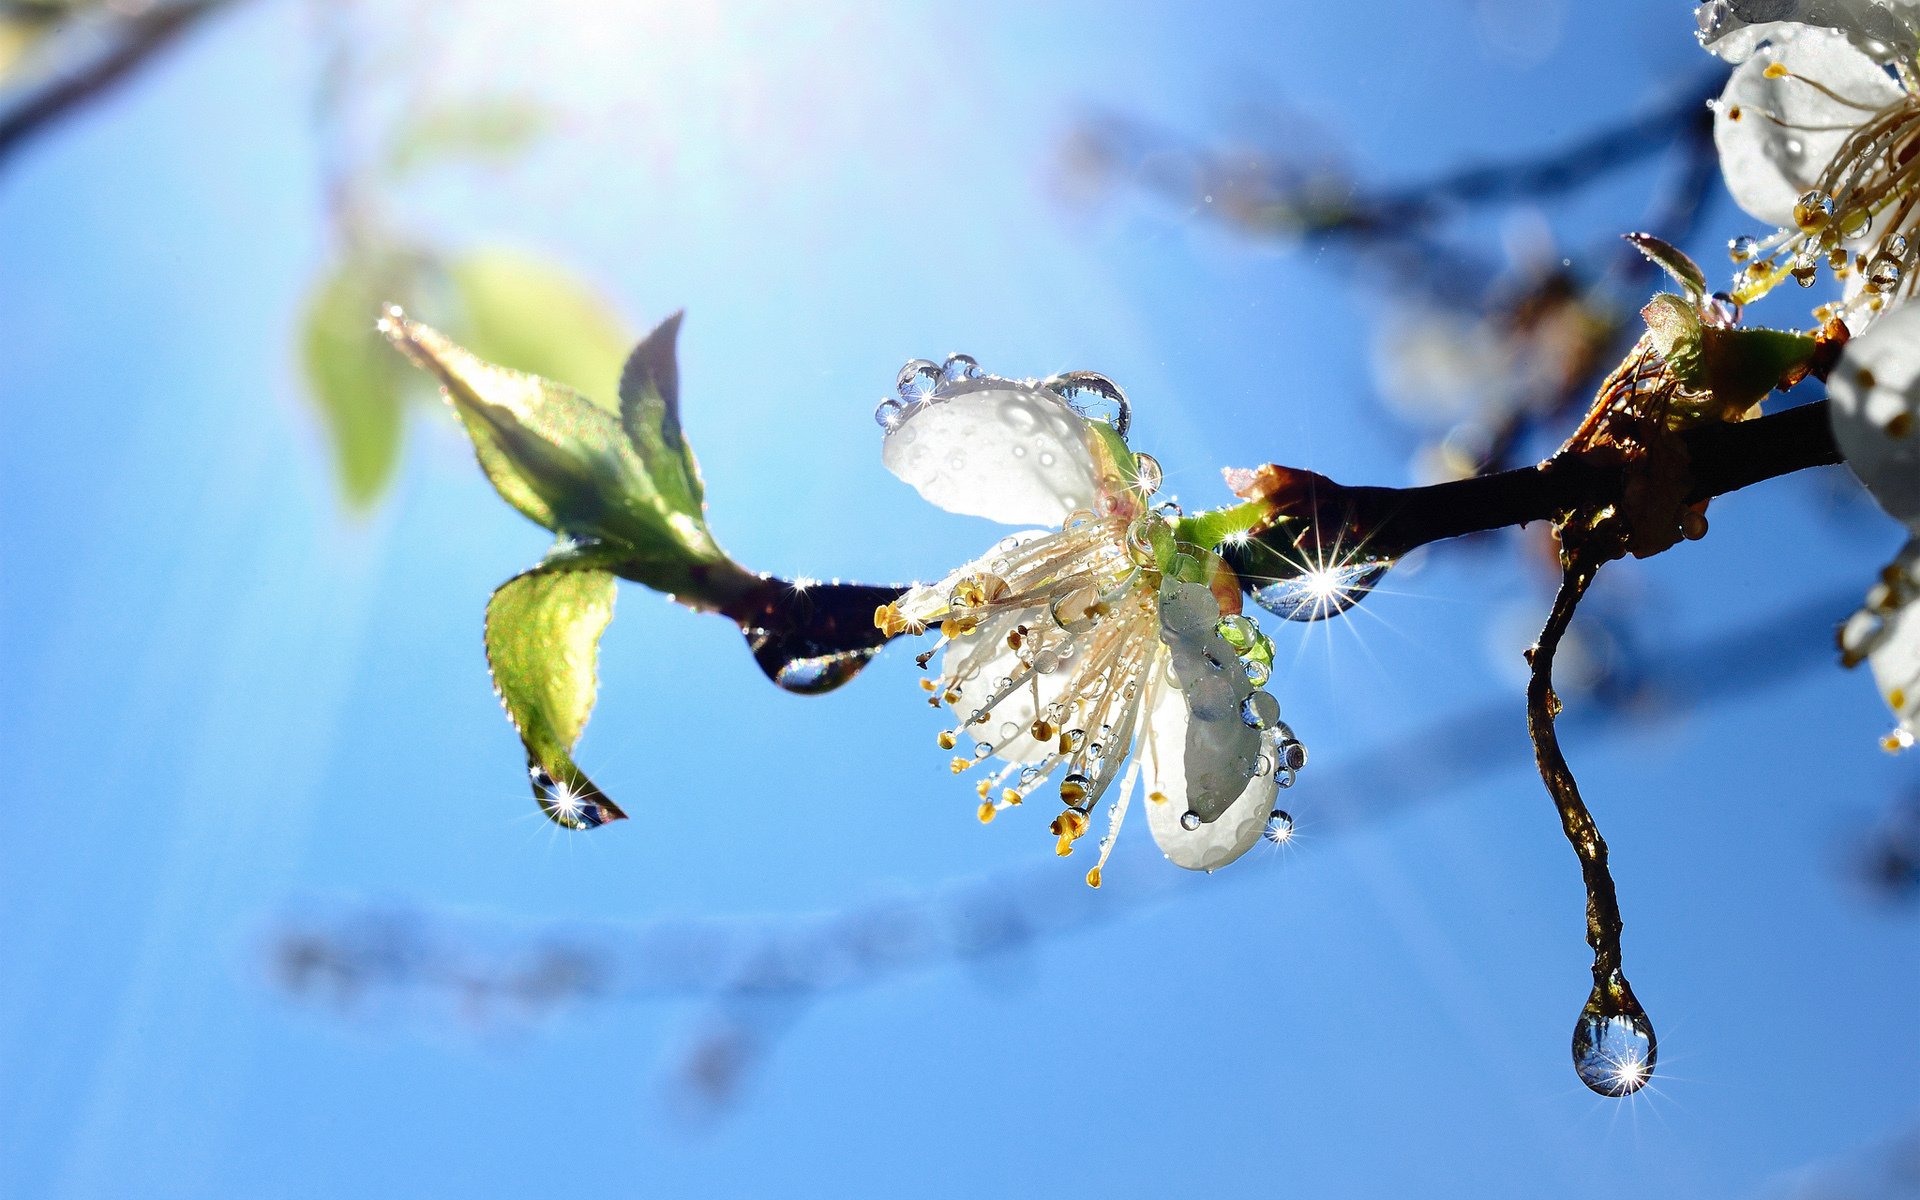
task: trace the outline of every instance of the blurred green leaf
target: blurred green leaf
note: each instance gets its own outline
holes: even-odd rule
[[[382,304],[404,292],[407,268],[398,255],[364,253],[346,258],[314,285],[302,321],[302,361],[307,383],[325,421],[333,448],[336,473],[343,493],[351,506],[364,509],[377,499],[391,478],[401,444],[405,372],[383,344],[374,322]]]
[[[522,97],[494,96],[430,107],[402,126],[390,144],[387,154],[387,173],[397,180],[426,167],[459,161],[502,162],[520,154],[548,128],[547,116],[535,101]]]
[[[495,249],[471,253],[453,262],[448,269],[466,314],[462,330],[471,352],[488,361],[563,384],[616,413],[615,386],[632,340],[610,305],[585,282],[554,265],[520,253]]]
[[[395,312],[382,321],[382,329],[418,365],[436,375],[474,443],[481,466],[504,499],[535,521],[566,536],[617,542],[624,573],[667,593],[701,595],[715,566],[741,573],[712,539],[700,510],[684,508],[671,470],[664,490],[654,477],[653,464],[636,451],[617,417],[564,385],[487,363],[432,329]]]
[[[598,640],[612,617],[616,587],[614,576],[600,565],[599,548],[575,549],[561,548],[536,567],[509,580],[493,593],[486,611],[485,646],[495,688],[525,747],[533,794],[547,817],[568,828],[591,828],[626,816],[578,767],[571,755],[595,704]]]

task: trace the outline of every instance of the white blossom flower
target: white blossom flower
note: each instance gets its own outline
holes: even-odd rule
[[[1890,750],[1905,749],[1920,730],[1920,306],[1902,306],[1845,347],[1828,376],[1831,418],[1837,443],[1848,464],[1879,504],[1915,535],[1869,591],[1865,605],[1845,624],[1840,635],[1843,660],[1849,667],[1868,661],[1880,691],[1899,723],[1883,744]]]
[[[935,584],[919,586],[876,613],[876,624],[890,634],[940,628],[940,642],[918,659],[923,668],[939,655],[938,676],[922,680],[933,705],[950,707],[958,724],[937,736],[940,747],[955,751],[966,734],[972,750],[951,760],[954,774],[984,769],[976,785],[982,822],[1028,798],[1055,777],[1064,810],[1052,824],[1058,854],[1069,854],[1104,798],[1111,818],[1088,882],[1099,887],[1100,873],[1137,788],[1145,795],[1148,823],[1166,856],[1185,868],[1211,870],[1235,860],[1261,838],[1278,788],[1290,784],[1306,753],[1279,718],[1279,703],[1260,687],[1269,677],[1273,645],[1241,611],[1237,579],[1209,549],[1176,543],[1175,527],[1150,499],[1162,480],[1158,462],[1127,447],[1128,408],[1121,390],[1100,376],[1080,372],[1039,383],[983,376],[971,358],[953,355],[944,367],[919,359],[902,370],[899,393],[880,405],[884,464],[925,498],[950,511],[1043,528],[1011,535]]]
[[[1892,302],[1913,292],[1914,242],[1920,239],[1920,68],[1915,57],[1920,6],[1915,0],[1715,0],[1696,9],[1703,44],[1738,65],[1715,107],[1715,138],[1727,187],[1747,213],[1780,229],[1764,239],[1736,238],[1729,250],[1741,267],[1734,294],[1742,302],[1756,298],[1789,276],[1809,287],[1824,267],[1846,285],[1842,301],[1814,310],[1817,319],[1843,318],[1857,333]]]

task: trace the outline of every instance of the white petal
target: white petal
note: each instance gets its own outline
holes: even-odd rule
[[[1868,658],[1880,694],[1909,735],[1920,730],[1920,603],[1908,603],[1886,618],[1884,632],[1880,634]],[[1920,541],[1910,541],[1896,560],[1896,567],[1912,587],[1920,580]]]
[[[1204,584],[1168,580],[1160,590],[1161,639],[1169,653],[1173,675],[1186,706],[1183,792],[1187,806],[1205,821],[1212,821],[1239,797],[1252,777],[1261,746],[1260,731],[1244,721],[1241,707],[1254,690],[1234,649],[1215,631],[1221,616],[1217,599]]]
[[[1040,711],[1058,699],[1071,673],[1063,669],[1050,674],[1033,673],[1030,680],[996,703],[986,724],[970,724],[971,713],[983,708],[1002,688],[1002,680],[1015,678],[1027,670],[1006,637],[1020,623],[1037,624],[1044,609],[1008,611],[981,623],[976,630],[953,641],[943,655],[940,687],[957,691],[960,698],[952,707],[957,722],[979,742],[991,743],[992,754],[1008,762],[1035,763],[1045,758],[1055,747],[1054,741],[1038,742],[1031,735],[1031,727]]]
[[[1035,385],[1000,379],[978,379],[940,391],[939,398],[918,404],[883,438],[883,460],[888,470],[915,488],[923,498],[950,511],[1012,524],[1059,525],[1074,509],[1092,509],[1099,478],[1084,419],[1053,394]]]
[[[1795,201],[1812,186],[1851,130],[1872,115],[1872,110],[1898,101],[1904,93],[1884,70],[1843,36],[1828,30],[1789,26],[1774,41],[1735,69],[1716,108],[1714,137],[1727,187],[1742,208],[1759,220],[1781,227],[1792,227]],[[1864,108],[1839,102],[1802,80],[1812,80]],[[1765,69],[1779,61],[1791,74],[1781,78],[1766,78]]]
[[[1188,831],[1180,822],[1189,807],[1185,790],[1185,749],[1187,742],[1187,703],[1178,689],[1164,680],[1157,685],[1136,750],[1145,771],[1147,799],[1143,803],[1154,839],[1171,862],[1191,870],[1213,870],[1231,863],[1259,841],[1279,788],[1272,770],[1249,780],[1241,792],[1216,819]],[[1165,797],[1163,801],[1152,800],[1156,793]]]
[[[1920,22],[1913,0],[1710,0],[1695,7],[1699,38],[1703,45],[1729,62],[1745,61],[1761,42],[1791,36],[1797,27],[1810,26],[1840,31],[1864,51],[1886,61],[1914,49],[1914,29]]]
[[[1848,342],[1828,377],[1831,422],[1838,447],[1855,474],[1888,513],[1920,533],[1920,305],[1905,304],[1881,316],[1866,333]]]

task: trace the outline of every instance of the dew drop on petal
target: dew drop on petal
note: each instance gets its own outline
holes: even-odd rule
[[[1289,841],[1293,835],[1294,825],[1290,814],[1284,810],[1276,808],[1270,812],[1263,836],[1270,842],[1277,845]]]
[[[910,404],[925,400],[937,389],[941,380],[941,367],[928,360],[916,359],[906,363],[899,371],[896,383],[896,392],[903,402]]]
[[[1243,665],[1248,683],[1257,688],[1262,687],[1268,682],[1271,676],[1271,670],[1267,665],[1257,660],[1249,659]]]
[[[943,384],[952,384],[978,378],[983,374],[977,361],[972,356],[961,353],[948,355],[940,369],[940,379]]]
[[[1122,389],[1106,376],[1091,371],[1075,371],[1051,377],[1043,381],[1042,386],[1052,391],[1087,419],[1104,421],[1124,438],[1130,428],[1130,405]]]
[[[1280,713],[1279,701],[1266,691],[1254,691],[1241,703],[1240,710],[1243,723],[1252,728],[1259,729],[1269,728],[1278,721]]]
[[[886,398],[881,400],[874,411],[875,422],[884,430],[892,430],[901,424],[905,417],[905,407],[898,399]]]
[[[1181,828],[1190,832],[1198,829],[1201,824],[1201,819],[1198,813],[1192,810],[1188,810],[1182,814],[1179,820]]]

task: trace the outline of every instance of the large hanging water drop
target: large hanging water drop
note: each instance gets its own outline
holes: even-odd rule
[[[1353,562],[1345,565],[1314,567],[1298,575],[1280,579],[1256,588],[1252,596],[1259,605],[1286,620],[1302,622],[1316,621],[1343,613],[1364,598],[1392,565],[1391,560]]]
[[[1053,392],[1087,419],[1106,421],[1123,439],[1130,428],[1130,405],[1120,386],[1098,372],[1076,371],[1053,376],[1043,381],[1042,385]]]
[[[1651,1080],[1657,1059],[1657,1043],[1650,1022],[1643,1011],[1630,998],[1624,1006],[1608,997],[1605,986],[1597,986],[1578,1019],[1571,1046],[1575,1069],[1582,1083],[1595,1093],[1618,1098],[1637,1092]]]

